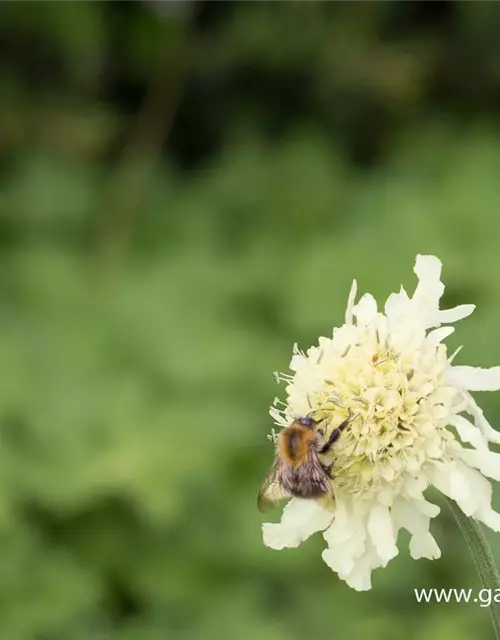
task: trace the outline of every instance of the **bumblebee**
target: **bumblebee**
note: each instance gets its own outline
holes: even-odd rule
[[[310,417],[299,417],[290,425],[282,430],[276,438],[276,447],[275,458],[272,468],[263,483],[258,494],[258,507],[260,511],[265,511],[272,507],[275,502],[287,498],[296,497],[306,499],[320,498],[326,496],[333,498],[332,477],[332,470],[333,464],[324,464],[319,457],[328,453],[343,431],[353,419],[351,416],[332,431],[326,442],[322,442],[323,430],[319,427],[319,423]]]

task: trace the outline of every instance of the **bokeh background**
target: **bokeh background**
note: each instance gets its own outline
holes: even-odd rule
[[[463,542],[445,508],[432,528],[444,552],[441,561],[410,561],[406,547],[387,569],[375,571],[371,593],[355,593],[322,563],[320,535],[298,549],[279,553],[263,548],[255,495],[272,459],[267,408],[279,391],[271,372],[287,369],[294,341],[306,348],[341,322],[351,280],[380,297],[414,282],[412,267],[416,253],[434,253],[444,261],[445,306],[473,302],[479,307],[450,340],[451,349],[464,343],[458,362],[489,366],[500,363],[500,37],[500,4],[493,2],[1,2],[0,7],[0,638],[7,640],[300,640],[314,638],[442,640],[491,637],[488,611],[473,604],[416,604],[414,587],[480,587]],[[500,393],[479,398],[493,424],[500,424]],[[500,559],[500,541],[490,538]]]

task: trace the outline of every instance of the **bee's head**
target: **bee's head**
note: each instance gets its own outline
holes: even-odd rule
[[[312,417],[306,416],[305,417],[301,417],[296,420],[298,423],[309,428],[313,428],[316,424],[316,421],[311,418]]]

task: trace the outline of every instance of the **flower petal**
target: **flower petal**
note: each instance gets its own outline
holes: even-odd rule
[[[414,503],[417,509],[423,514],[430,518],[434,518],[439,514],[441,510],[439,506],[429,502],[424,499],[420,500],[416,500]]]
[[[371,574],[372,570],[385,565],[379,556],[372,543],[368,543],[366,551],[361,558],[359,558],[353,570],[348,575],[340,574],[338,576],[345,580],[350,587],[358,591],[365,591],[371,589]]]
[[[438,558],[440,555],[439,547],[432,536],[429,532],[430,518],[435,516],[440,512],[439,507],[428,502],[423,499],[419,500],[406,500],[402,498],[398,498],[393,505],[393,514],[396,525],[405,529],[412,534],[410,542],[410,554],[415,560],[424,557],[430,559]]]
[[[357,326],[363,327],[370,323],[373,320],[377,313],[377,304],[374,298],[371,294],[364,294],[361,298],[357,305],[354,306],[352,310],[353,315],[357,318]]]
[[[440,553],[439,547],[432,536],[429,532],[430,518],[435,517],[440,511],[439,507],[423,499],[419,500],[408,501],[401,498],[395,502],[394,509],[394,516],[397,523],[412,534],[410,541],[410,555],[415,559],[424,558],[433,559],[439,557]]]
[[[396,499],[392,508],[393,517],[397,527],[401,527],[413,534],[424,533],[429,530],[430,517],[426,515],[416,507],[416,501],[410,501],[400,497]]]
[[[348,585],[352,588],[357,591],[366,591],[371,590],[372,586],[371,581],[371,574],[372,568],[365,563],[364,562],[365,566],[361,565],[361,563],[358,563],[351,573],[346,576],[345,579]]]
[[[472,467],[479,469],[484,476],[500,481],[500,453],[487,450],[482,450],[462,449],[461,458]]]
[[[490,507],[486,507],[478,512],[477,519],[481,520],[485,525],[495,532],[500,532],[500,514],[495,511]]]
[[[451,492],[446,490],[446,486],[440,487],[437,481],[434,482],[435,486],[445,494],[454,499],[467,516],[473,516],[486,522],[485,518],[495,519],[491,515],[491,500],[492,488],[490,482],[479,472],[475,469],[471,468],[461,461],[457,461],[448,465],[448,467],[453,467],[453,473],[459,473],[468,485],[469,489],[466,495],[455,497]],[[434,475],[433,480],[437,480]]]
[[[442,263],[436,256],[428,255],[418,254],[415,263],[413,271],[421,282],[428,284],[433,284],[440,281],[442,269]]]
[[[423,322],[426,327],[435,326],[440,323],[436,321],[439,310],[439,301],[444,291],[444,286],[440,279],[442,267],[442,263],[437,257],[430,255],[417,255],[414,271],[419,280],[413,296],[412,301],[416,314],[421,316]]]
[[[494,391],[500,389],[500,366],[489,368],[483,368],[467,366],[454,366],[448,368],[446,372],[446,382],[451,385],[471,391]]]
[[[283,511],[282,519],[280,523],[263,523],[263,540],[265,545],[276,550],[287,548],[297,547],[303,541],[318,531],[322,531],[328,527],[332,520],[332,512],[321,507],[318,503],[313,500],[304,500],[293,498],[286,506]]]
[[[446,310],[439,310],[437,318],[438,316],[439,323],[443,324],[447,324],[456,322],[472,314],[476,306],[473,304],[465,304]]]
[[[462,501],[465,505],[470,497],[470,489],[468,479],[464,475],[456,462],[444,463],[435,465],[431,473],[432,482],[437,489],[460,504]],[[473,509],[466,515],[472,515]]]
[[[467,412],[473,416],[475,423],[479,428],[485,437],[491,442],[500,444],[500,433],[492,427],[484,416],[482,409],[477,404],[471,394],[465,392],[465,396],[468,400]]]
[[[456,427],[459,436],[463,442],[469,442],[477,449],[483,450],[488,448],[487,440],[479,428],[470,423],[464,416],[456,415],[450,419],[450,424]]]
[[[349,325],[353,325],[353,309],[355,304],[355,300],[357,292],[357,281],[354,279],[352,283],[349,295],[348,300],[345,317],[345,324]]]
[[[367,524],[368,532],[379,556],[385,564],[399,553],[396,542],[394,527],[389,508],[379,503],[374,505],[370,512]]]
[[[416,534],[411,537],[409,548],[411,557],[416,560],[421,558],[434,559],[438,559],[441,555],[441,551],[437,543],[429,531],[427,531],[421,534]]]
[[[428,333],[425,340],[425,346],[430,349],[435,348],[445,339],[454,332],[455,328],[453,327],[443,327],[432,330]]]
[[[324,532],[323,536],[329,546],[337,546],[349,540],[355,534],[357,530],[363,528],[363,520],[354,516],[353,510],[348,508],[344,500],[337,498],[335,512],[335,517],[332,523]]]
[[[391,294],[388,298],[385,304],[385,314],[387,318],[390,330],[394,330],[401,322],[404,317],[408,312],[410,308],[410,300],[406,292],[402,286],[400,292]]]
[[[349,505],[343,498],[338,498],[336,502],[336,514],[333,522],[323,535],[329,547],[323,551],[322,558],[328,566],[342,577],[352,573],[358,561],[365,553],[368,535],[366,528],[367,509]]]
[[[325,563],[334,571],[340,575],[349,574],[353,569],[358,559],[365,552],[366,531],[360,527],[353,536],[345,542],[335,546],[330,546],[322,552],[322,557]]]

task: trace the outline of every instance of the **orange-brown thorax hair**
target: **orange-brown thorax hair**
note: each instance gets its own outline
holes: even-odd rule
[[[279,444],[279,455],[286,463],[294,467],[298,466],[306,460],[310,447],[316,439],[316,434],[315,430],[307,427],[295,421],[293,424],[287,427],[280,433]]]

